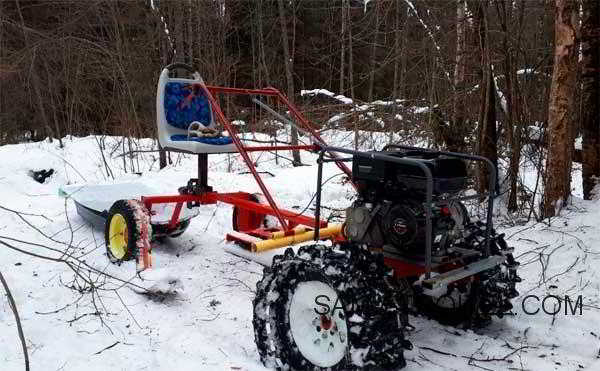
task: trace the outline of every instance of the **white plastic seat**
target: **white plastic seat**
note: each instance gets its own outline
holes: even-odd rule
[[[166,67],[162,72],[158,82],[156,103],[157,113],[158,139],[163,149],[171,151],[197,154],[210,153],[225,153],[238,152],[230,137],[224,136],[213,138],[188,137],[188,127],[192,122],[197,121],[209,128],[216,128],[213,112],[209,102],[201,89],[197,84],[201,81],[198,73],[194,74],[195,79],[175,78],[169,78],[169,71]]]

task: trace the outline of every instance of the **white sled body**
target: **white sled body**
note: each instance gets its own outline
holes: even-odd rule
[[[118,200],[141,199],[142,196],[159,195],[161,192],[142,183],[138,182],[123,182],[119,183],[93,184],[79,184],[62,186],[59,190],[60,195],[64,197],[73,199],[77,206],[78,212],[84,219],[88,219],[89,215],[81,215],[87,211],[81,208],[83,207],[105,218],[114,202]],[[152,209],[151,224],[168,224],[175,208],[176,203],[166,203],[164,204],[155,204]],[[198,215],[198,208],[189,209],[184,205],[181,211],[179,222],[184,221],[192,218]]]

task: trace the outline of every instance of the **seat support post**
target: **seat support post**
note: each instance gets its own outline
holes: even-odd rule
[[[206,153],[201,153],[199,154],[198,155],[198,176],[199,188],[205,192],[208,188],[208,182],[207,178],[208,168],[208,154]]]

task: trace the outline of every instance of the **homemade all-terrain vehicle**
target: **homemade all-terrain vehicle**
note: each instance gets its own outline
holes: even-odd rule
[[[518,295],[515,286],[520,280],[516,272],[518,266],[501,234],[496,234],[491,223],[496,170],[490,161],[482,157],[389,144],[380,151],[363,152],[327,146],[314,128],[280,92],[274,89],[243,89],[207,86],[191,67],[176,63],[165,68],[160,76],[157,93],[157,118],[160,145],[167,150],[198,155],[198,176],[172,196],[142,196],[133,200],[117,200],[110,208],[99,213],[105,218],[105,236],[108,256],[114,263],[136,258],[139,271],[151,266],[151,235],[175,236],[182,233],[200,205],[222,202],[233,205],[233,230],[226,239],[235,242],[236,247],[227,246],[228,251],[262,262],[266,266],[253,303],[255,340],[262,362],[268,367],[285,370],[399,369],[405,365],[403,351],[412,347],[404,333],[410,327],[408,313],[425,314],[445,323],[477,327],[486,325],[494,315],[501,317],[512,309],[510,300]],[[248,154],[253,151],[293,150],[306,150],[318,153],[314,218],[279,208],[261,178]],[[312,138],[312,144],[291,146],[245,146],[215,98],[219,94],[249,95],[254,103],[273,115],[281,122],[293,125]],[[259,195],[243,192],[219,193],[207,184],[207,153],[239,153],[263,193]],[[321,192],[324,163],[334,162],[347,176],[358,194],[346,211],[344,224],[329,224],[321,219]],[[461,196],[467,187],[467,164],[470,160],[484,163],[488,169],[490,194]],[[472,221],[462,200],[487,197],[487,214],[484,221]],[[173,78],[169,75],[178,67],[192,74],[192,79]],[[293,249],[287,246],[312,240],[330,240]],[[267,104],[272,101],[282,105],[288,116],[281,115]],[[158,206],[167,204],[170,216],[158,218]],[[216,130],[218,121],[228,135]],[[352,161],[352,171],[346,164]]]
[[[486,222],[471,222],[467,209],[461,201],[485,196],[480,194],[459,197],[460,192],[466,189],[468,160],[486,163],[489,171],[489,188],[493,193],[495,182],[495,166],[483,157],[397,145],[387,145],[382,151],[362,152],[325,146],[320,149],[315,212],[315,219],[319,219],[321,199],[322,165],[331,161],[352,161],[351,179],[357,191],[357,198],[346,210],[346,219],[342,229],[343,242],[331,247],[320,245],[303,246],[295,253],[290,249],[273,259],[272,266],[265,268],[263,279],[258,283],[254,307],[255,338],[263,363],[271,368],[301,370],[398,369],[405,365],[403,350],[413,348],[403,332],[410,327],[408,313],[424,314],[450,325],[464,324],[470,327],[482,327],[489,323],[493,315],[501,317],[513,308],[509,300],[519,295],[514,285],[521,281],[516,272],[518,265],[502,235],[496,234],[492,226],[493,195],[488,193]],[[325,155],[332,152],[351,155],[345,158],[327,159]]]

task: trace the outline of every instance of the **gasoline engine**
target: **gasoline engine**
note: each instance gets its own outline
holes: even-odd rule
[[[374,248],[393,250],[396,254],[416,257],[425,255],[426,212],[425,207],[426,179],[420,168],[357,156],[353,160],[353,180],[358,189],[358,197],[351,207],[346,210],[345,235],[351,241],[368,244]],[[393,157],[415,159],[420,161],[430,169],[433,177],[432,238],[432,256],[447,255],[454,241],[460,239],[464,226],[468,221],[468,215],[462,203],[451,199],[466,187],[467,171],[465,162],[460,159],[447,157],[431,152],[412,151],[408,152],[385,152]]]

